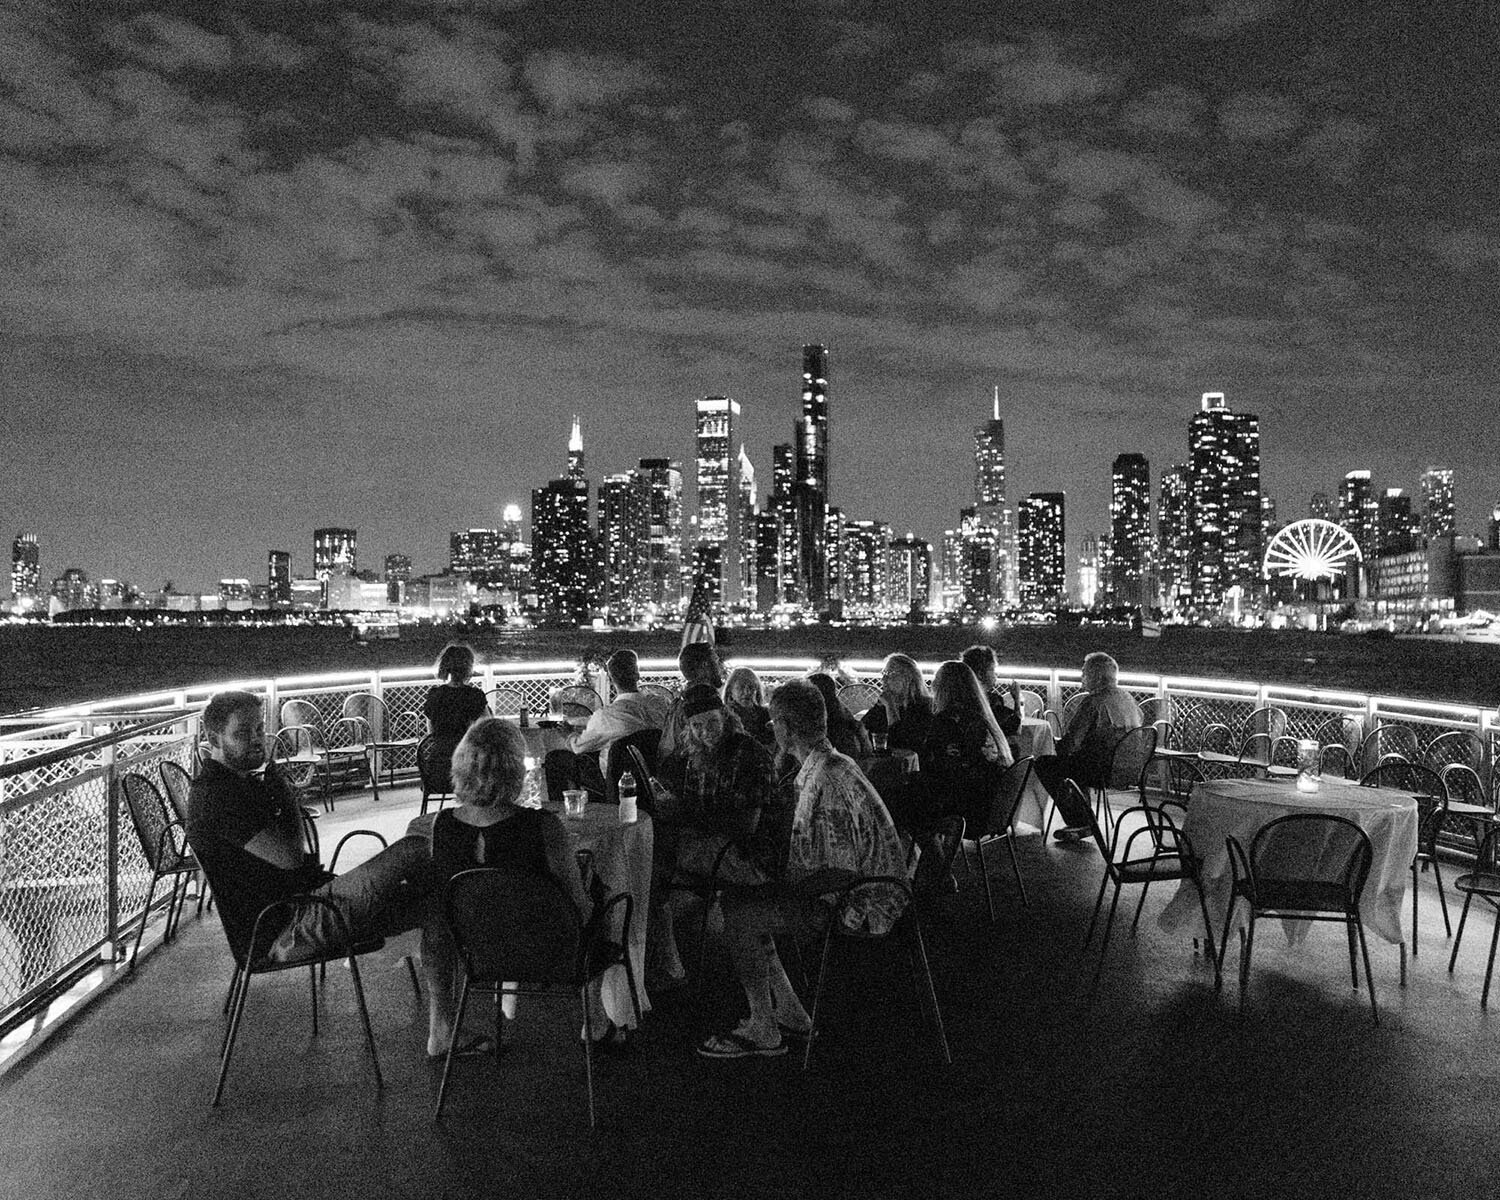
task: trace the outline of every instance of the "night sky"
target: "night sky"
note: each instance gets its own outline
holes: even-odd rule
[[[935,540],[972,498],[972,433],[999,385],[1012,500],[1030,490],[1066,490],[1070,538],[1105,527],[1110,459],[1128,449],[1150,457],[1153,477],[1186,454],[1186,427],[1205,389],[1261,417],[1265,485],[1285,520],[1354,467],[1411,490],[1429,463],[1456,469],[1461,531],[1476,530],[1500,496],[1494,423],[1500,355],[1500,135],[1496,11],[1489,3],[1078,2],[1014,3],[288,3],[202,4],[3,4],[0,21],[0,532],[37,531],[47,580],[70,564],[140,584],[206,588],[226,574],[263,580],[266,549],[287,547],[308,574],[314,525],[356,526],[362,567],[404,551],[425,571],[445,564],[448,530],[489,524],[563,467],[571,414],[579,413],[592,479],[667,454],[691,472],[693,399],[733,394],[765,493],[772,443],[791,440],[803,341],[831,348],[832,503]]]

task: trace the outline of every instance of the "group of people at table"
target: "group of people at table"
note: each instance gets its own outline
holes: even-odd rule
[[[615,696],[546,756],[545,773],[554,799],[565,787],[582,787],[593,801],[605,800],[604,754],[614,741],[643,730],[661,730],[652,777],[640,800],[654,824],[646,962],[647,990],[670,990],[686,977],[673,930],[682,904],[702,900],[673,882],[718,874],[725,940],[749,1013],[738,1025],[707,1037],[696,1049],[710,1059],[779,1055],[812,1024],[778,956],[776,934],[804,936],[837,919],[854,931],[882,934],[898,920],[907,897],[897,889],[866,888],[834,914],[828,879],[883,876],[911,879],[917,891],[957,887],[931,835],[937,820],[957,812],[975,829],[985,829],[995,776],[1014,761],[1021,716],[1018,687],[998,685],[993,651],[978,645],[938,667],[929,690],[915,661],[901,653],[885,660],[879,700],[858,720],[839,702],[836,681],[824,672],[782,683],[766,698],[756,674],[742,667],[727,677],[712,644],[693,641],[678,656],[683,686],[674,700],[641,692],[636,654],[620,649],[606,663]],[[209,753],[191,786],[187,836],[213,884],[225,921],[307,892],[333,902],[301,908],[270,928],[254,951],[284,963],[341,946],[344,925],[354,940],[421,929],[421,962],[429,995],[428,1055],[485,1053],[493,1047],[487,1036],[454,1040],[456,953],[440,906],[444,885],[458,870],[505,863],[553,876],[585,915],[592,907],[558,814],[520,804],[528,774],[527,747],[518,724],[490,715],[483,693],[470,683],[475,657],[466,645],[445,648],[424,708],[431,734],[450,745],[454,806],[413,820],[404,836],[363,864],[334,878],[304,849],[298,794],[267,758],[262,701],[254,694],[232,691],[214,696],[201,715]],[[1037,774],[1061,806],[1070,803],[1067,775],[1085,784],[1108,767],[1108,745],[1140,718],[1134,704],[1117,704],[1113,659],[1093,654],[1083,664],[1087,698],[1053,758],[1036,760]],[[602,1016],[593,1025],[609,1043],[623,1041],[624,1031]],[[1067,839],[1090,818],[1062,808]]]

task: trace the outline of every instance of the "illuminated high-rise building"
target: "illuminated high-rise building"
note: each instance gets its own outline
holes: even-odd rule
[[[996,557],[999,551],[999,536],[994,527],[980,516],[978,505],[960,509],[958,570],[959,576],[958,611],[968,620],[978,620],[1000,605],[994,587]]]
[[[13,602],[18,606],[28,606],[35,603],[40,593],[40,570],[39,543],[36,533],[19,532],[13,541],[12,550],[11,593]]]
[[[1359,547],[1363,561],[1367,563],[1378,553],[1380,532],[1379,523],[1379,505],[1371,479],[1371,472],[1367,470],[1354,470],[1347,472],[1341,484],[1338,502],[1338,523],[1352,536]]]
[[[754,519],[755,537],[755,606],[759,612],[767,612],[785,600],[783,574],[783,543],[785,527],[781,513],[774,508],[768,508],[756,514]]]
[[[772,492],[768,506],[778,515],[780,521],[779,542],[780,563],[779,572],[780,583],[778,603],[797,603],[803,599],[798,576],[801,559],[794,486],[796,473],[795,464],[795,447],[790,442],[773,446]]]
[[[1149,462],[1144,455],[1132,452],[1119,454],[1112,464],[1109,592],[1112,602],[1119,605],[1136,606],[1149,605],[1153,598],[1147,585],[1151,543]]]
[[[1057,492],[1033,492],[1017,503],[1017,534],[1020,595],[1022,602],[1041,606],[1058,604],[1064,602],[1066,586],[1065,494]]]
[[[891,527],[886,522],[868,521],[844,521],[842,530],[841,575],[843,604],[846,614],[872,615],[888,609],[890,600],[890,571],[889,552],[891,540]]]
[[[1425,469],[1421,478],[1422,513],[1421,517],[1422,535],[1428,539],[1456,535],[1456,507],[1454,487],[1454,474],[1451,468],[1433,466]]]
[[[334,527],[327,527],[314,530],[314,576],[325,583],[332,572],[338,569],[352,575],[357,569],[357,532],[353,529]]]
[[[744,587],[740,456],[737,452],[741,406],[730,397],[714,395],[696,401],[697,531],[694,549],[695,587],[703,588],[705,596],[731,606],[743,603]]]
[[[908,532],[907,536],[891,541],[889,549],[889,606],[898,612],[906,612],[914,609],[926,611],[930,605],[932,577],[932,548],[930,543]]]
[[[1108,574],[1110,558],[1108,536],[1098,534],[1085,534],[1079,540],[1077,582],[1074,600],[1080,607],[1089,608],[1101,600],[1101,580]]]
[[[1229,411],[1222,392],[1205,392],[1190,425],[1193,599],[1203,603],[1218,603],[1230,587],[1254,587],[1259,584],[1263,549],[1258,416]]]
[[[627,619],[646,602],[644,598],[648,588],[650,552],[651,506],[650,485],[644,472],[637,470],[605,476],[601,482],[599,502],[599,528],[604,570],[602,600],[613,620]]]
[[[811,344],[802,348],[801,411],[795,427],[795,472],[792,488],[792,504],[797,535],[798,579],[801,602],[818,611],[826,606],[828,595],[828,548],[826,544],[829,468],[828,350],[823,345]]]
[[[594,604],[593,583],[595,576],[595,541],[591,527],[588,483],[582,479],[561,478],[550,481],[546,486],[532,491],[532,572],[539,605],[549,622],[574,625],[587,622]]]
[[[824,548],[826,570],[824,608],[836,615],[841,615],[844,594],[843,589],[843,563],[844,515],[841,507],[829,505],[825,507]]]
[[[269,598],[273,607],[289,607],[292,600],[292,569],[290,552],[271,549],[268,553],[267,570],[267,581]]]
[[[1192,532],[1191,509],[1191,470],[1188,464],[1173,464],[1162,475],[1160,484],[1157,525],[1159,585],[1168,605],[1190,598],[1192,581],[1191,568]]]
[[[1332,522],[1336,522],[1336,512],[1333,502],[1326,492],[1320,490],[1314,492],[1310,498],[1308,512],[1310,518],[1326,520]]]
[[[637,469],[648,491],[648,550],[645,587],[641,602],[653,606],[661,613],[675,613],[683,601],[682,551],[684,531],[682,470],[679,461],[663,458],[642,458]]]
[[[413,573],[413,565],[411,557],[404,554],[393,553],[385,556],[384,563],[383,580],[386,586],[387,602],[392,605],[399,606],[406,604],[407,592]]]
[[[742,603],[754,607],[756,599],[756,541],[757,533],[756,516],[759,498],[755,470],[742,443],[738,455],[738,482],[737,495],[739,535],[740,596]]]
[[[956,613],[961,609],[963,601],[964,555],[964,542],[961,528],[944,530],[940,545],[940,567],[939,574],[940,604],[943,612]]]
[[[1014,575],[1014,537],[1011,514],[1006,502],[1004,423],[1000,416],[999,386],[993,392],[991,418],[974,429],[974,498],[977,522],[993,533],[994,549],[992,556],[991,604],[1015,602],[1016,594]]]
[[[1378,554],[1390,555],[1407,553],[1418,548],[1421,529],[1420,517],[1413,510],[1412,499],[1402,488],[1386,488],[1377,501],[1378,534],[1377,539]]]
[[[586,480],[584,452],[582,436],[578,417],[574,413],[568,446],[566,478],[577,480]]]
[[[478,587],[498,589],[505,587],[509,571],[509,546],[499,529],[475,528],[450,533],[449,573],[467,578]]]

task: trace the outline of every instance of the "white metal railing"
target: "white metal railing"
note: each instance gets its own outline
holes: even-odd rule
[[[432,679],[423,668],[215,682],[0,719],[0,1031],[86,966],[114,960],[141,920],[149,872],[123,805],[117,781],[129,770],[156,775],[163,760],[190,766],[198,737],[198,713],[213,693],[233,687],[265,698],[269,731],[276,730],[281,705],[292,699],[311,701],[325,726],[341,716],[346,699],[362,692],[380,696],[393,722],[419,712]],[[1252,712],[1272,704],[1286,712],[1289,732],[1305,738],[1330,718],[1352,714],[1366,730],[1381,722],[1410,728],[1423,750],[1439,735],[1454,730],[1474,731],[1485,744],[1483,783],[1491,798],[1500,715],[1484,708],[1230,680],[1196,679],[1123,673],[1120,682],[1138,701],[1156,700],[1180,740],[1190,742],[1212,721],[1243,730]],[[514,688],[533,711],[544,711],[553,688],[584,681],[608,696],[604,674],[567,659],[523,664],[487,664],[474,681],[485,689]],[[1059,711],[1081,688],[1078,670],[1015,664],[1002,666],[1000,674],[1044,695],[1049,708]],[[729,660],[727,666],[751,666],[769,686],[819,667],[812,658]],[[675,658],[642,659],[642,680],[672,685],[678,678]],[[840,665],[849,677],[867,681],[879,677],[881,661],[850,659]]]

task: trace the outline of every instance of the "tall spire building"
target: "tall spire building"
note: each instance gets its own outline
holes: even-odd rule
[[[586,480],[585,464],[583,444],[578,416],[574,413],[568,447],[566,478],[577,480]]]
[[[741,411],[739,404],[728,396],[706,396],[696,402],[697,534],[694,549],[694,587],[708,600],[736,606],[744,601],[744,586],[741,481],[741,457],[736,451]]]
[[[1011,512],[1006,503],[1004,423],[1000,416],[999,387],[995,386],[991,419],[974,429],[974,492],[976,525],[987,533],[991,548],[991,573],[989,596],[992,605],[1015,602],[1016,596],[1014,561],[1014,540]]]

